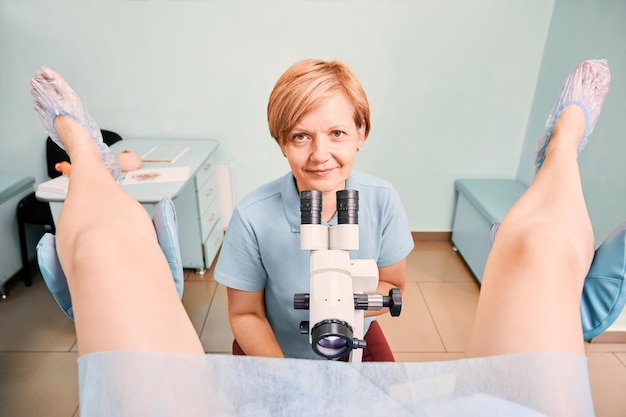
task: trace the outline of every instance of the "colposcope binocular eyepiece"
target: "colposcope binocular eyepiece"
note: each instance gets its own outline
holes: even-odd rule
[[[305,225],[308,224],[321,224],[322,202],[322,195],[320,191],[314,190],[301,191],[300,199],[301,224]]]
[[[358,200],[358,190],[341,190],[336,193],[337,203],[337,208],[338,224],[358,224],[358,211],[359,207]]]

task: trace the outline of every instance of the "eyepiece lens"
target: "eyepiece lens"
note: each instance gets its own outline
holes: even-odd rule
[[[322,196],[320,191],[312,190],[301,191],[300,198],[301,224],[321,224]]]
[[[358,212],[359,208],[358,199],[358,190],[341,190],[336,192],[337,208],[338,224],[358,224]]]

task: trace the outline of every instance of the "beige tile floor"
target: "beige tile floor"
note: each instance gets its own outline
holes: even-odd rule
[[[36,272],[33,286],[27,288],[20,282],[9,283],[9,298],[0,303],[0,417],[77,417],[78,413],[77,375],[75,337],[72,322],[63,315],[48,292],[40,276]],[[380,321],[398,361],[417,361],[454,359],[462,356],[472,323],[478,299],[479,287],[458,254],[453,251],[449,242],[416,242],[416,247],[408,259],[408,281],[401,317],[382,316]],[[198,276],[192,271],[186,271],[186,285],[183,301],[207,353],[230,352],[232,337],[226,316],[226,290],[212,279],[212,270]],[[587,347],[593,396],[598,417],[626,416],[626,343],[589,343]]]

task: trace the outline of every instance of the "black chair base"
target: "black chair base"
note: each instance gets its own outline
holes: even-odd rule
[[[21,257],[22,261],[22,269],[20,272],[26,286],[32,286],[32,276],[31,265],[28,254],[28,249],[26,231],[26,225],[28,224],[45,226],[53,235],[56,231],[54,222],[49,203],[37,200],[34,191],[20,200],[17,207],[17,215]]]

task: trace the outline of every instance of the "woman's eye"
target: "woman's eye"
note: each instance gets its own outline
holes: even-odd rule
[[[297,133],[299,134],[294,134],[292,137],[293,141],[297,142],[301,142],[305,140],[306,140],[306,135],[301,133]]]
[[[345,135],[345,132],[341,131],[333,131],[332,134],[333,137],[336,138],[340,138]]]

